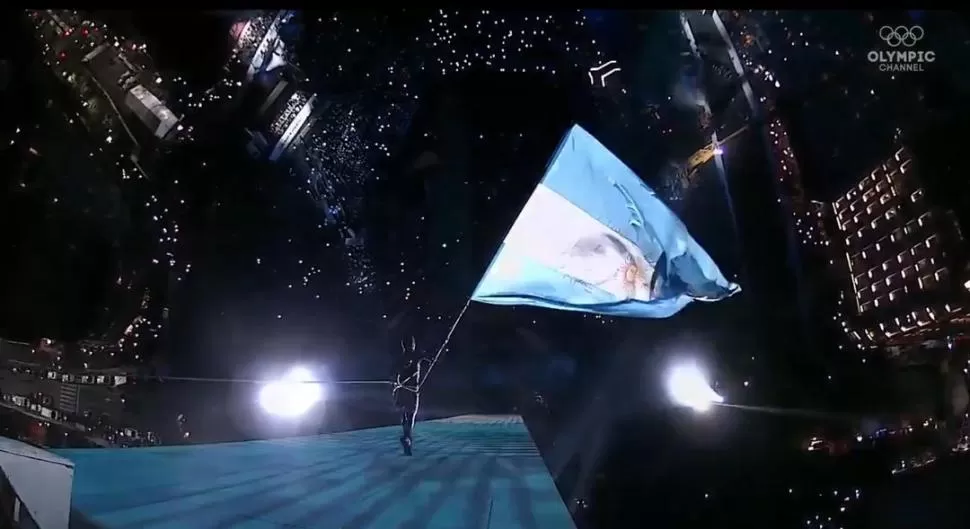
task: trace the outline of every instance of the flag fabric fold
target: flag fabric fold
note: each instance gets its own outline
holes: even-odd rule
[[[739,286],[727,280],[707,253],[690,235],[682,222],[633,171],[580,126],[574,125],[565,136],[540,182],[513,224],[472,296],[473,301],[498,305],[526,305],[607,315],[650,318],[663,318],[675,314],[693,300],[718,301],[739,292]]]

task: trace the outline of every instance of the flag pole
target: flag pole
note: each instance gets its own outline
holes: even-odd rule
[[[430,362],[427,372],[423,376],[417,386],[419,391],[445,350],[454,332],[462,318],[468,309],[473,298],[469,297],[452,324],[443,342]]]
[[[461,319],[469,307],[474,293],[467,300],[449,330],[442,344],[432,359],[427,371],[417,385],[417,390],[420,390],[432,370],[440,358],[448,344],[452,335]],[[558,145],[554,154],[547,162],[543,177],[539,182],[540,185],[545,180],[545,176],[563,148],[566,145],[573,127],[578,126],[574,124],[563,136]],[[493,256],[491,261],[485,272],[486,275],[491,268],[498,256],[498,250]],[[523,210],[529,199],[527,197],[526,201],[520,209],[516,219],[521,215]],[[499,252],[501,249],[501,245],[499,245]]]

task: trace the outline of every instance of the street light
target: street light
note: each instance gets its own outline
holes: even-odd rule
[[[723,403],[724,398],[713,390],[705,373],[696,362],[691,361],[672,366],[667,375],[666,385],[669,396],[676,405],[690,408],[701,413],[708,411],[716,404]]]
[[[272,415],[287,418],[296,418],[305,414],[325,397],[323,385],[318,382],[311,371],[303,367],[294,367],[279,380],[264,385],[260,390],[258,400],[263,410]]]

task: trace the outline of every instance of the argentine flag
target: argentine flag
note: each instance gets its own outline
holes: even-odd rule
[[[616,316],[660,318],[672,316],[693,300],[718,301],[739,292],[739,286],[726,280],[711,258],[690,235],[682,222],[627,166],[580,126],[574,125],[565,136],[542,179],[512,226],[472,296],[473,301],[498,305],[527,305]]]

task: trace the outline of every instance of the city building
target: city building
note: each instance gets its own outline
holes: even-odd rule
[[[900,145],[890,157],[875,167],[832,205],[839,252],[844,252],[837,261],[847,281],[853,315],[844,323],[852,339],[868,347],[909,345],[955,337],[965,326],[970,312],[965,269],[960,261],[965,243],[953,212],[935,205],[927,193],[921,175],[921,165],[909,148]]]
[[[39,339],[36,332],[25,342],[3,341],[0,345],[0,388],[5,406],[84,434],[99,444],[133,445],[152,442],[151,425],[141,421],[131,406],[141,398],[134,382],[158,368],[164,345],[171,285],[180,280],[190,266],[179,253],[179,180],[160,177],[167,154],[191,141],[191,126],[184,125],[183,112],[194,105],[173,95],[186,92],[178,77],[165,75],[155,66],[143,43],[117,34],[89,13],[71,10],[29,10],[27,14],[38,56],[24,82],[44,93],[43,120],[27,129],[48,131],[25,136],[34,155],[24,157],[22,174],[33,175],[33,183],[21,176],[23,193],[47,194],[45,202],[69,205],[77,218],[101,223],[111,249],[91,276],[99,284],[84,291],[85,303],[96,302],[97,306],[79,305],[60,310],[66,320],[78,319],[70,310],[86,311],[85,327],[65,330],[48,321]],[[70,182],[53,182],[64,178],[55,161],[66,158],[85,160],[66,172]],[[111,217],[90,205],[110,198]],[[89,244],[82,236],[77,244]]]
[[[178,80],[159,73],[142,43],[114,34],[106,25],[83,12],[71,10],[36,10],[27,12],[46,72],[38,71],[35,81],[59,96],[46,105],[62,115],[62,127],[79,129],[76,135],[90,143],[76,142],[100,170],[115,177],[102,183],[88,182],[89,194],[116,195],[121,213],[116,223],[127,223],[130,227],[116,230],[116,274],[105,287],[104,307],[96,315],[83,343],[62,344],[68,352],[60,368],[81,370],[132,367],[149,361],[167,313],[166,301],[171,270],[185,266],[176,257],[179,228],[174,205],[180,203],[174,183],[152,177],[165,153],[189,138],[174,107],[183,106],[169,95]],[[65,146],[42,145],[52,155]],[[95,184],[111,188],[95,190]],[[51,72],[56,83],[49,83]]]
[[[788,326],[799,339],[787,345],[784,363],[798,366],[799,380],[813,380],[812,395],[818,406],[851,405],[884,416],[906,416],[916,410],[924,417],[944,393],[943,377],[928,377],[917,392],[901,381],[912,379],[897,355],[846,354],[847,350],[874,348],[876,344],[864,344],[850,334],[854,310],[852,297],[844,292],[848,274],[832,274],[833,266],[846,259],[840,253],[839,227],[832,221],[832,200],[858,181],[865,168],[885,156],[901,128],[909,130],[926,120],[928,106],[920,96],[920,83],[913,79],[894,79],[865,62],[866,51],[872,47],[872,17],[862,13],[792,13],[769,11],[691,11],[685,16],[695,34],[700,56],[709,64],[706,72],[707,86],[726,65],[740,82],[737,99],[745,101],[755,139],[740,144],[741,148],[757,146],[765,155],[746,159],[745,178],[730,182],[744,190],[738,210],[743,226],[745,216],[756,210],[758,219],[746,228],[761,230],[760,243],[785,236],[787,250],[783,266],[763,255],[748,261],[750,282],[761,303],[769,303],[772,309],[758,320],[772,327]],[[927,355],[917,363],[932,371],[941,366],[942,355]],[[762,165],[768,169],[767,179],[751,168]],[[729,176],[738,159],[725,158]],[[774,292],[783,292],[786,299],[770,302]],[[783,333],[776,333],[774,343],[787,343]],[[776,211],[781,222],[765,230],[775,218]],[[770,287],[766,278],[779,277]],[[797,360],[789,353],[799,349]]]
[[[730,37],[764,111],[778,184],[777,200],[793,213],[792,234],[796,240],[807,325],[817,331],[811,356],[822,358],[835,402],[853,401],[858,405],[907,417],[932,415],[947,422],[951,433],[966,407],[965,348],[959,346],[966,295],[958,278],[967,257],[954,214],[967,199],[967,189],[960,159],[948,145],[960,144],[965,135],[961,121],[967,84],[960,65],[968,58],[948,42],[960,42],[959,31],[936,13],[912,22],[926,25],[941,59],[918,73],[885,72],[867,58],[884,44],[877,37],[880,26],[892,22],[876,12],[800,12],[740,10],[713,12],[724,22],[724,33]],[[860,394],[882,394],[883,399],[858,398]],[[864,391],[858,383],[837,383],[848,378],[866,383]],[[861,350],[867,353],[845,355],[846,351]]]
[[[951,50],[944,53],[945,59],[915,76],[883,71],[867,60],[870,51],[879,47],[878,29],[885,21],[872,12],[807,12],[798,14],[766,10],[720,12],[723,19],[764,106],[777,159],[783,198],[795,213],[794,232],[810,249],[803,260],[813,298],[830,300],[820,307],[821,320],[838,322],[851,345],[872,348],[925,342],[959,315],[960,281],[945,279],[960,271],[965,254],[953,213],[961,208],[949,198],[967,193],[950,186],[943,192],[932,190],[962,180],[952,167],[956,158],[935,144],[956,139],[959,125],[940,124],[961,105],[955,105],[966,85],[964,76],[946,74],[967,57]],[[940,45],[956,31],[934,14],[921,22],[933,31],[934,46]],[[892,263],[882,257],[891,252]]]
[[[154,442],[154,436],[131,411],[127,401],[133,380],[129,370],[117,368],[111,369],[66,370],[61,366],[66,347],[44,338],[35,345],[0,339],[0,407],[14,410],[39,420],[42,428],[49,428],[52,424],[80,434],[96,445],[103,446],[124,444],[130,446]]]
[[[299,71],[289,63],[286,45],[280,34],[282,28],[294,16],[292,11],[282,10],[276,12],[264,13],[236,23],[230,30],[230,38],[233,44],[233,69],[238,70],[235,74],[246,114],[250,123],[246,130],[249,141],[247,148],[252,156],[275,162],[294,147],[311,126],[317,96],[302,89],[303,79]]]
[[[150,154],[164,142],[178,141],[184,137],[179,115],[170,108],[172,81],[161,75],[146,52],[144,44],[112,34],[104,24],[88,18],[83,12],[71,10],[35,10],[28,13],[35,26],[35,31],[46,65],[73,90],[79,99],[82,111],[79,115],[85,125],[103,135],[106,143],[124,145],[133,161],[137,164],[142,153]]]
[[[800,244],[793,246],[805,278],[804,298],[810,299],[821,320],[838,322],[854,344],[869,348],[916,340],[924,334],[932,335],[962,309],[954,296],[962,295],[950,273],[961,269],[962,243],[951,212],[958,207],[933,206],[926,198],[925,175],[944,171],[936,165],[940,154],[927,152],[914,166],[912,148],[902,148],[903,143],[915,144],[941,117],[941,101],[953,101],[961,86],[959,76],[947,79],[944,66],[917,76],[888,73],[867,62],[868,51],[879,45],[875,35],[881,22],[873,13],[790,13],[762,10],[711,12],[711,17],[721,21],[722,33],[733,41],[737,57],[752,86],[768,127],[768,143],[775,166],[778,199],[793,215],[791,231]],[[830,275],[832,265],[852,268],[851,296],[841,295],[843,281]],[[884,254],[893,250],[894,263],[887,263]],[[835,276],[847,279],[851,274],[846,269]],[[913,286],[903,286],[901,273]],[[853,318],[860,327],[849,331]],[[948,53],[951,62],[961,58]]]
[[[316,96],[300,90],[290,81],[284,78],[279,78],[261,106],[256,116],[256,126],[246,131],[250,139],[247,148],[252,156],[265,158],[275,163],[283,154],[293,148],[295,142],[307,130],[314,107]]]

